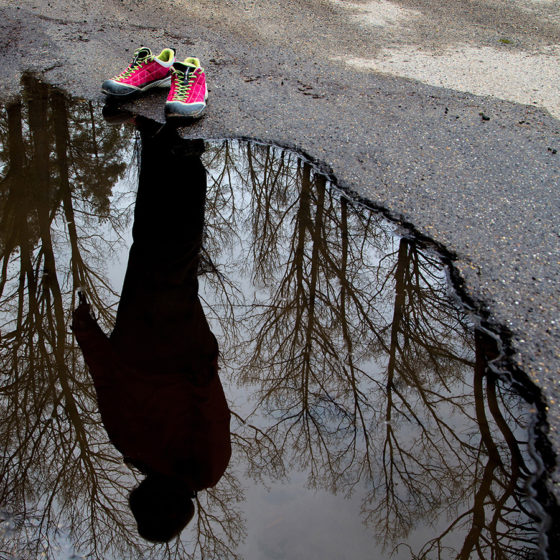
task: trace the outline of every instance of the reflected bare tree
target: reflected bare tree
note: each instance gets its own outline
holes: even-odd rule
[[[244,334],[243,343],[237,346],[230,370],[233,379],[250,390],[254,401],[244,420],[256,419],[268,426],[262,432],[274,442],[282,465],[307,470],[309,486],[350,494],[364,484],[372,488],[362,501],[363,520],[390,551],[398,552],[411,531],[428,524],[435,533],[444,518],[455,519],[438,538],[409,553],[427,559],[441,549],[440,557],[505,557],[538,543],[539,519],[528,505],[523,488],[535,467],[527,453],[528,420],[517,409],[520,398],[494,375],[485,377],[485,390],[480,389],[481,365],[489,360],[474,342],[473,325],[449,295],[443,268],[437,257],[405,238],[397,239],[375,214],[350,204],[347,199],[326,186],[326,179],[307,163],[280,150],[252,145],[235,166],[245,171],[234,203],[243,238],[236,239],[238,247],[214,258],[217,270],[243,269],[241,282],[255,286],[251,299],[229,313],[235,320],[235,330]],[[269,466],[265,456],[247,455],[252,475],[259,478]],[[225,172],[213,168],[218,191]],[[207,227],[211,238],[214,228],[211,215]],[[492,507],[490,518],[482,515]],[[281,475],[283,469],[266,475]]]
[[[418,558],[527,558],[538,538],[538,522],[522,490],[534,468],[526,447],[527,420],[518,395],[487,366],[498,354],[483,336],[473,337],[471,323],[449,297],[444,271],[436,256],[407,239],[395,237],[392,227],[374,213],[350,202],[305,160],[285,150],[231,141],[209,143],[204,158],[213,180],[206,202],[207,225],[201,269],[201,293],[222,348],[222,372],[239,391],[232,403],[233,463],[218,487],[198,496],[198,526],[190,537],[148,551],[136,538],[126,501],[132,475],[108,440],[99,419],[93,387],[67,328],[75,286],[84,286],[104,325],[111,327],[116,295],[106,277],[107,256],[116,251],[129,221],[131,198],[115,188],[131,155],[129,129],[100,126],[93,105],[71,101],[53,89],[27,81],[25,102],[9,105],[0,115],[0,195],[1,411],[0,508],[11,515],[12,525],[0,536],[1,554],[24,558],[55,557],[65,538],[90,558],[130,557],[169,558],[232,558],[247,529],[239,510],[244,495],[240,477],[247,475],[262,485],[283,478],[290,468],[306,469],[310,486],[345,495],[360,495],[364,522],[389,553]],[[416,547],[402,544],[412,532],[428,525],[431,537]]]
[[[526,496],[526,488],[532,472],[529,463],[531,459],[522,451],[528,444],[511,430],[520,419],[516,396],[510,386],[499,382],[490,365],[495,360],[499,358],[495,340],[478,330],[475,333],[475,360],[473,382],[476,420],[480,430],[480,438],[473,450],[478,460],[464,463],[465,472],[474,480],[457,499],[457,506],[463,505],[462,510],[438,537],[428,541],[414,558],[443,558],[454,557],[462,560],[472,558],[484,559],[489,558],[538,558],[539,554],[534,545],[538,540],[538,530],[539,519]],[[459,530],[466,535],[460,550],[451,549],[446,540],[450,533]]]
[[[113,305],[118,296],[106,276],[107,259],[117,254],[129,222],[134,194],[114,188],[127,169],[126,159],[131,157],[132,130],[99,125],[99,111],[90,103],[72,101],[56,90],[29,78],[24,81],[24,103],[9,104],[0,120],[2,170],[0,239],[2,250],[0,289],[2,309],[2,333],[0,355],[3,368],[0,405],[3,414],[0,429],[4,450],[1,466],[0,509],[6,517],[1,537],[1,552],[19,558],[56,557],[67,544],[90,558],[139,557],[148,551],[147,545],[136,537],[135,524],[128,507],[128,493],[138,473],[131,472],[107,438],[97,410],[96,395],[90,378],[69,332],[69,313],[75,306],[74,287],[84,287],[103,324],[110,326],[114,320]],[[150,558],[234,558],[233,545],[241,539],[245,529],[235,505],[243,496],[237,479],[230,475],[216,488],[199,498],[199,529],[190,541],[177,541],[150,551]]]
[[[17,531],[4,535],[3,548],[14,556],[23,558],[52,557],[55,552],[50,546],[51,539],[57,541],[57,533],[73,532],[94,556],[102,557],[108,542],[99,536],[107,524],[123,524],[122,511],[109,505],[121,501],[124,473],[121,462],[108,444],[96,413],[95,395],[82,363],[73,347],[67,324],[73,281],[89,287],[97,302],[106,301],[112,295],[110,286],[97,271],[84,263],[83,254],[94,253],[101,243],[82,234],[100,211],[107,211],[112,186],[125,169],[124,164],[118,162],[122,133],[111,131],[104,135],[97,131],[90,104],[69,107],[69,101],[61,94],[27,77],[24,83],[25,102],[6,106],[1,125],[5,142],[2,152],[6,171],[1,184],[1,261],[0,298],[2,309],[2,337],[0,343],[3,376],[1,392],[2,420],[0,428],[4,451],[0,467],[0,499],[3,509],[19,522]],[[88,160],[83,152],[87,141],[104,156]],[[80,177],[96,173],[98,182],[83,189]],[[118,233],[123,215],[111,217]],[[60,249],[69,246],[67,255]]]

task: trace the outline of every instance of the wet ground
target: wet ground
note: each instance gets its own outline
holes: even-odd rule
[[[537,392],[505,354],[500,340],[451,287],[455,273],[436,249],[343,192],[315,164],[296,152],[253,141],[223,140],[188,141],[154,121],[87,102],[70,97],[27,76],[22,100],[5,105],[0,113],[1,209],[1,347],[2,372],[1,548],[6,558],[201,558],[302,558],[518,558],[544,558],[556,544],[556,510],[544,480],[552,460],[542,431],[545,411]],[[154,546],[139,539],[126,497],[141,477],[139,471],[124,464],[98,412],[95,389],[69,325],[78,287],[84,290],[105,333],[113,329],[129,255],[137,185],[149,158],[139,156],[143,145],[154,140],[169,147],[168,166],[198,158],[208,173],[205,204],[188,210],[205,214],[198,272],[198,297],[220,350],[219,373],[232,414],[231,430],[232,458],[217,487],[197,493],[195,518],[178,541]]]

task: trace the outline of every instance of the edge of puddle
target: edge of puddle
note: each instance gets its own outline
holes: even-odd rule
[[[541,540],[539,544],[545,560],[552,558],[549,553],[560,548],[560,506],[549,487],[550,475],[560,458],[556,453],[547,436],[549,426],[542,391],[511,358],[515,353],[512,342],[512,332],[505,326],[492,320],[489,305],[469,292],[467,285],[454,263],[459,258],[457,253],[449,250],[441,243],[418,231],[414,224],[393,212],[360,194],[350,185],[340,182],[330,166],[324,162],[312,156],[301,147],[241,135],[203,138],[204,141],[234,140],[272,147],[293,152],[310,164],[316,172],[325,176],[330,185],[339,191],[350,201],[379,214],[396,226],[396,235],[412,240],[421,247],[437,255],[444,267],[451,294],[458,306],[462,307],[469,315],[475,328],[496,341],[498,356],[490,362],[489,366],[497,377],[508,380],[524,400],[535,407],[528,436],[528,446],[531,457],[539,467],[539,471],[532,476],[527,488],[527,495],[532,505],[542,518],[541,525]]]
[[[473,322],[474,327],[495,340],[499,354],[489,365],[493,372],[499,377],[508,379],[522,398],[535,407],[528,444],[531,455],[540,470],[534,474],[527,489],[527,495],[536,511],[542,514],[540,546],[547,560],[550,552],[560,547],[560,506],[549,487],[550,475],[559,458],[547,436],[549,426],[542,391],[512,359],[515,352],[512,342],[512,332],[505,326],[493,320],[491,310],[484,301],[474,296],[469,290],[455,263],[459,258],[458,254],[448,249],[441,243],[422,233],[400,214],[393,212],[360,194],[349,184],[339,181],[329,165],[309,154],[300,146],[241,135],[204,137],[203,141],[237,140],[291,151],[312,165],[316,172],[326,177],[331,186],[352,202],[380,215],[396,226],[396,234],[413,241],[423,248],[437,255],[444,266],[452,295],[459,306],[466,310]],[[2,101],[9,105],[21,96],[21,91],[19,95],[13,94]],[[178,132],[182,137],[196,138],[184,133],[189,127],[178,126]],[[104,103],[98,100],[91,100],[95,106],[102,108]],[[44,83],[59,90],[43,78],[39,78]],[[135,112],[124,109],[133,116]],[[64,96],[72,97],[65,90]]]

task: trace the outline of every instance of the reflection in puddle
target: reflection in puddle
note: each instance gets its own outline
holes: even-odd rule
[[[175,165],[190,144],[145,120],[121,126],[107,126],[96,106],[72,100],[47,87],[28,80],[23,101],[6,106],[0,114],[1,377],[0,546],[5,558],[307,558],[540,558],[546,520],[528,487],[541,471],[539,459],[529,450],[532,410],[507,375],[497,375],[491,361],[501,358],[494,338],[477,329],[449,291],[445,268],[434,253],[395,233],[395,227],[379,215],[351,202],[299,155],[268,146],[236,141],[206,142],[201,159],[208,173],[204,233],[198,268],[199,298],[220,350],[219,373],[232,414],[231,432],[232,458],[217,486],[197,493],[195,516],[180,538],[155,546],[139,538],[127,495],[143,477],[138,469],[127,465],[109,438],[98,409],[96,392],[70,328],[77,287],[83,287],[105,334],[113,331],[130,245],[130,233],[139,174],[155,175],[147,157],[135,158],[149,137],[163,154],[160,165]],[[203,210],[191,196],[167,201],[175,213],[184,204],[186,218]],[[161,253],[169,248],[159,239]]]

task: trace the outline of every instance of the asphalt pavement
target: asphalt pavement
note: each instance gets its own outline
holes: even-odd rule
[[[158,51],[167,45],[177,48],[178,57],[199,56],[211,87],[207,116],[182,131],[185,136],[211,138],[235,137],[252,138],[302,151],[345,187],[436,246],[453,263],[455,285],[485,321],[503,335],[512,362],[539,389],[549,425],[548,434],[554,452],[560,449],[560,223],[560,95],[560,2],[555,0],[461,1],[428,0],[362,1],[311,0],[307,1],[132,0],[66,1],[0,0],[0,95],[3,100],[19,93],[21,73],[29,70],[76,96],[102,101],[100,82],[124,69],[136,47],[144,45]],[[163,122],[163,93],[149,96],[129,105],[132,110]],[[555,469],[550,484],[560,497],[560,470]]]

